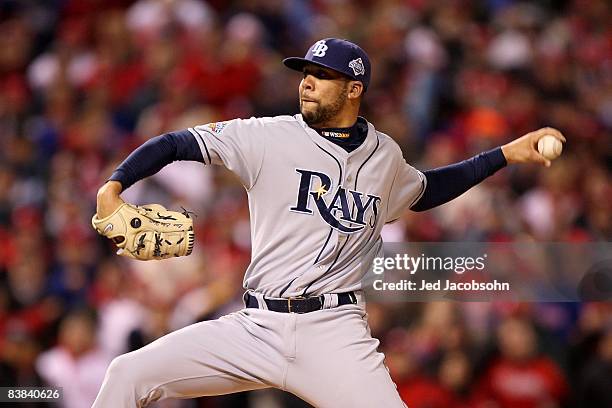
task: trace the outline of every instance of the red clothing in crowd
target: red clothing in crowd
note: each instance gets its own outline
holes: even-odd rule
[[[475,395],[476,407],[486,406],[486,402],[495,401],[500,408],[538,408],[547,403],[558,403],[562,401],[567,392],[568,386],[558,366],[551,359],[544,357],[537,357],[528,361],[520,363],[501,358],[493,363],[482,378]]]
[[[468,405],[460,398],[435,381],[422,376],[415,376],[398,384],[398,391],[403,401],[411,408],[468,408]]]

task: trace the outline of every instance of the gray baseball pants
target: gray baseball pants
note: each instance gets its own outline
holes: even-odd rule
[[[249,308],[228,315],[216,320],[197,323],[171,333],[138,350],[116,357],[109,366],[101,389],[93,405],[94,408],[122,408],[145,407],[148,403],[165,398],[187,398],[216,395],[272,387],[288,391],[317,407],[405,407],[383,362],[384,356],[377,351],[378,340],[372,338],[366,320],[363,304],[352,304],[303,314],[285,313]]]

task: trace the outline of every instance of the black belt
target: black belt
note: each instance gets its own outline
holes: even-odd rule
[[[324,302],[324,295],[314,297],[299,297],[284,299],[272,299],[264,298],[267,308],[272,311],[284,313],[307,313],[324,309],[323,308]],[[337,293],[338,301],[337,306],[349,304],[357,304],[357,298],[354,292]],[[247,308],[259,308],[258,299],[247,292],[244,295],[244,301]]]

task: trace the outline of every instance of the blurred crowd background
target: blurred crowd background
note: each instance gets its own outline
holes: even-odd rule
[[[122,159],[145,140],[170,130],[231,118],[298,113],[297,88],[301,76],[280,64],[284,56],[302,55],[314,41],[331,35],[359,42],[373,61],[373,81],[366,96],[363,115],[400,144],[409,163],[423,170],[459,161],[545,125],[559,128],[568,139],[563,156],[548,169],[529,165],[507,168],[453,202],[425,213],[410,213],[384,230],[385,241],[541,241],[574,242],[609,241],[611,237],[612,18],[611,3],[604,0],[545,0],[525,2],[508,0],[361,0],[207,0],[0,0],[0,386],[54,385],[64,387],[63,408],[90,407],[112,357],[140,347],[169,332],[199,320],[212,319],[241,307],[242,275],[249,260],[249,224],[245,190],[227,170],[183,162],[175,163],[124,192],[124,199],[136,203],[160,202],[170,208],[185,207],[197,213],[197,250],[189,258],[147,263],[129,261],[115,256],[112,245],[94,234],[89,221],[95,210],[96,191]],[[368,304],[369,321],[400,393],[411,408],[466,407],[499,408],[612,407],[612,303],[452,303]],[[279,391],[261,391],[225,397],[161,403],[162,407],[301,407],[307,405]]]

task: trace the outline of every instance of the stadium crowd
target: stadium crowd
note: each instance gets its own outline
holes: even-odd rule
[[[612,149],[612,5],[604,0],[515,1],[511,0],[233,0],[50,0],[0,0],[0,386],[63,386],[63,408],[90,407],[112,357],[140,347],[169,332],[199,320],[212,319],[241,307],[242,275],[249,260],[249,215],[244,189],[228,171],[185,162],[175,163],[127,190],[122,197],[133,203],[159,202],[172,209],[182,206],[196,212],[196,250],[191,257],[160,262],[138,262],[116,257],[112,245],[96,235],[90,225],[98,189],[119,162],[144,140],[171,130],[232,118],[297,113],[297,86],[301,76],[279,63],[284,56],[302,54],[315,40],[330,36],[355,40],[369,53],[374,68],[362,115],[399,143],[409,163],[423,170],[459,161],[545,125],[558,128],[569,138],[563,155],[549,168],[512,165],[453,202],[424,213],[410,213],[384,230],[385,241],[608,242],[612,236],[610,165]],[[402,397],[411,408],[515,408],[612,407],[612,302],[571,303],[491,302],[369,303],[369,321]],[[159,403],[164,407],[299,407],[307,405],[279,391],[261,391],[224,397]]]

